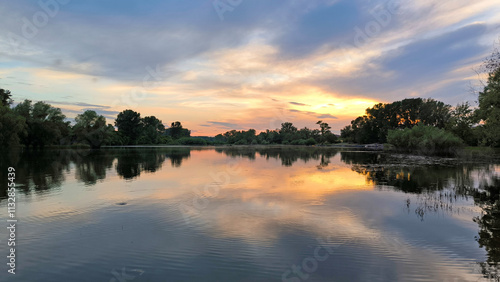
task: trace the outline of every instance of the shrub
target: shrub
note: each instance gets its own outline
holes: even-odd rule
[[[242,139],[238,140],[238,141],[233,144],[235,145],[247,145],[248,143],[246,139]]]
[[[458,137],[451,133],[441,129],[431,126],[417,125],[410,129],[398,130],[389,130],[387,138],[388,143],[396,147],[396,149],[408,151],[413,151],[430,154],[447,154],[456,153],[458,149],[463,148],[463,141]]]
[[[315,139],[311,137],[312,138],[308,138],[310,139],[305,140],[305,145],[314,145],[316,144],[316,140]]]
[[[305,140],[303,139],[298,139],[291,141],[290,144],[293,145],[303,145],[305,144]]]
[[[186,145],[207,145],[207,143],[204,139],[198,138],[188,137],[184,137],[177,140],[176,140],[179,144]]]

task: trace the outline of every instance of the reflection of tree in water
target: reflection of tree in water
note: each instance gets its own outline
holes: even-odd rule
[[[141,149],[133,149],[127,148],[119,151],[117,155],[117,162],[116,169],[117,173],[125,179],[132,179],[138,177],[143,171],[150,172],[155,172],[160,169],[162,165],[165,160],[165,154],[157,150]]]
[[[169,158],[173,167],[179,167],[184,159],[190,158],[190,148],[163,148],[159,149],[143,148],[139,149],[133,148],[125,148],[117,152],[117,163],[116,167],[117,173],[125,179],[129,180],[138,177],[143,171],[153,173],[161,168],[165,158]]]
[[[0,181],[7,184],[7,167],[15,167],[15,175],[16,191],[28,194],[32,192],[40,193],[59,186],[65,181],[64,172],[69,170],[71,161],[71,157],[69,151],[63,150],[53,150],[37,151],[27,150],[23,151],[12,151],[7,154],[0,155],[0,162],[2,169],[0,172]],[[5,184],[0,191],[0,198],[6,197],[7,187]]]
[[[247,158],[253,161],[256,157],[256,150],[252,148],[242,147],[227,147],[223,148],[215,148],[216,152],[223,153],[227,156],[232,157],[230,158],[243,157]]]
[[[94,185],[98,180],[102,180],[106,178],[106,171],[112,168],[114,157],[109,151],[103,150],[90,150],[86,151],[76,151],[73,159],[75,163],[76,167],[75,175],[76,179],[81,181],[88,185]]]
[[[341,161],[347,164],[353,165],[354,164],[375,164],[379,163],[380,159],[384,157],[385,157],[385,155],[378,152],[362,151],[358,152],[350,151],[345,151],[341,152]]]
[[[488,254],[487,262],[478,263],[481,267],[483,276],[500,282],[500,274],[498,270],[498,266],[500,261],[500,178],[496,177],[490,183],[482,184],[482,187],[476,190],[474,194],[475,203],[482,208],[481,216],[475,217],[474,220],[479,226],[480,230],[476,239],[480,246],[480,247],[484,247]]]
[[[184,159],[189,159],[191,150],[196,150],[194,149],[183,148],[179,148],[177,149],[172,149],[166,152],[165,156],[170,159],[172,168],[173,167],[180,167]]]
[[[322,169],[328,166],[329,165],[331,156],[325,156],[325,154],[322,154],[320,158],[320,163],[317,167],[318,169]]]
[[[471,172],[480,170],[486,172],[491,170],[490,165],[484,164],[456,164],[456,159],[453,164],[447,159],[419,157],[406,156],[407,158],[398,156],[394,157],[389,154],[379,153],[341,152],[341,160],[346,163],[352,165],[352,170],[365,176],[367,180],[376,185],[385,185],[393,187],[404,192],[417,193],[432,191],[438,191],[448,187],[451,185],[463,187],[469,187],[474,185],[474,180]]]
[[[438,159],[413,159],[409,155],[407,160],[400,161],[385,153],[371,153],[341,152],[341,160],[352,165],[353,170],[364,175],[370,181],[376,185],[387,185],[404,192],[417,194],[416,203],[410,203],[409,197],[406,204],[409,210],[411,204],[416,206],[415,213],[423,220],[425,213],[431,213],[444,212],[449,213],[460,212],[460,208],[453,206],[460,200],[467,200],[473,197],[475,204],[482,208],[481,215],[474,218],[480,229],[476,239],[480,246],[485,248],[488,254],[487,261],[477,263],[480,268],[480,273],[486,278],[500,281],[499,263],[500,259],[500,179],[495,173],[494,165],[488,164],[481,164],[449,162],[445,159],[441,165]]]
[[[0,181],[7,184],[7,167],[14,167],[16,175],[16,191],[28,194],[32,192],[38,193],[59,187],[65,182],[65,172],[70,172],[71,164],[75,164],[75,179],[88,185],[93,185],[106,178],[107,170],[112,169],[115,158],[117,157],[116,170],[119,175],[126,179],[131,179],[139,176],[142,171],[154,173],[161,167],[166,158],[170,158],[173,167],[179,167],[184,159],[189,158],[190,154],[190,148],[174,148],[134,149],[129,148],[123,149],[83,150],[64,149],[60,150],[44,150],[40,151],[32,150],[19,151],[11,150],[0,155],[0,166],[5,169],[0,170]],[[0,191],[0,200],[7,197],[7,188],[5,184]]]
[[[257,147],[253,148],[245,147],[226,147],[214,149],[218,152],[234,158],[235,157],[243,157],[251,160],[255,159],[257,153],[262,157],[268,159],[272,158],[281,160],[282,165],[289,167],[299,160],[306,162],[313,160],[321,161],[318,167],[320,169],[329,165],[330,160],[329,159],[335,156],[338,152],[337,150],[329,148],[312,148],[308,147],[290,148],[291,147],[283,148],[279,147],[271,148],[261,148]]]

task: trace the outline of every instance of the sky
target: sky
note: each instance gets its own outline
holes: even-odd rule
[[[452,105],[466,101],[475,102],[477,97],[470,88],[477,87],[478,76],[475,70],[492,51],[500,35],[500,5],[497,0],[418,0],[287,0],[154,0],[148,1],[74,0],[0,1],[0,88],[11,90],[15,103],[27,99],[46,102],[60,108],[69,119],[86,110],[94,110],[106,117],[111,124],[121,110],[130,109],[140,112],[142,116],[157,116],[166,126],[178,120],[196,136],[212,136],[232,129],[245,130],[252,128],[258,131],[279,128],[282,122],[291,122],[298,127],[316,128],[318,119],[329,123],[335,133],[374,104],[416,97],[433,98]]]

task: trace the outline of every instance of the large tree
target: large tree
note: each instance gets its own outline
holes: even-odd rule
[[[322,142],[334,143],[337,141],[337,137],[330,131],[331,127],[327,123],[320,120],[316,124],[320,125],[321,139]]]
[[[0,97],[1,105],[3,106],[7,106],[7,107],[11,105],[13,101],[12,102],[11,96],[11,92],[9,90],[1,89],[0,90]]]
[[[73,131],[78,141],[84,141],[88,143],[92,148],[97,149],[99,148],[109,139],[112,132],[106,124],[106,120],[104,116],[98,114],[94,111],[88,110],[83,113],[76,116],[75,121],[76,123],[73,128]]]
[[[2,89],[0,89],[0,97],[1,101],[0,108],[0,145],[2,148],[18,146],[20,143],[20,138],[25,136],[27,133],[27,129],[26,120],[22,117],[18,115],[9,107],[12,102],[10,91]]]
[[[14,112],[26,120],[27,130],[27,134],[21,138],[23,143],[27,146],[42,147],[46,145],[60,144],[64,138],[68,138],[69,134],[69,121],[65,121],[66,116],[62,114],[61,110],[50,105],[44,102],[38,102],[33,105],[31,100],[26,100],[14,107]]]
[[[190,137],[190,131],[182,126],[181,122],[177,121],[171,123],[171,127],[166,130],[166,134],[170,136],[174,139],[178,139],[182,137]]]
[[[475,116],[474,111],[470,106],[468,102],[464,102],[457,105],[451,112],[451,116],[450,120],[446,129],[450,131],[460,138],[465,141],[466,144],[473,146],[477,145],[478,141],[473,126],[477,121]]]
[[[162,121],[157,118],[154,116],[148,116],[143,119],[144,129],[141,138],[141,142],[139,143],[146,144],[157,144],[161,143],[162,139],[163,134],[164,135],[165,131],[165,127],[162,122]]]
[[[342,137],[347,140],[359,143],[373,143],[378,142],[382,143],[386,142],[388,130],[393,129],[398,129],[411,128],[420,123],[426,125],[444,128],[448,123],[451,117],[451,106],[447,105],[442,102],[431,99],[412,98],[387,104],[379,103],[366,110],[366,115],[359,117],[352,121],[350,126],[345,127],[342,131]]]
[[[486,60],[485,65],[488,72],[489,70],[487,82],[483,90],[479,94],[479,107],[476,113],[478,118],[482,120],[484,124],[483,126],[484,138],[483,142],[485,145],[496,146],[500,146],[500,53],[496,50],[491,57]]]
[[[142,120],[139,113],[129,109],[120,112],[115,121],[115,125],[118,129],[118,132],[122,135],[125,140],[125,143],[129,145],[134,145],[138,143],[138,140],[141,134],[143,129],[143,125]]]

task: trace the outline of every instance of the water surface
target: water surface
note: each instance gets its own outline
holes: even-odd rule
[[[10,153],[1,157],[1,181],[7,183],[7,166],[16,168],[18,237],[16,276],[8,275],[5,256],[1,268],[0,281],[365,281],[480,281],[496,275],[496,265],[500,260],[500,208],[498,202],[500,165],[475,161],[394,155],[378,152],[344,151],[321,148],[131,148]],[[6,187],[0,193],[0,222],[6,226]],[[0,228],[0,252],[7,254],[7,230]]]

